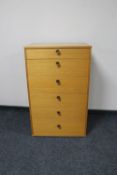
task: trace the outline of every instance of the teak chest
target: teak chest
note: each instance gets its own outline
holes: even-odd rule
[[[32,131],[32,136],[86,136],[87,121],[88,99],[90,69],[91,50],[91,46],[87,44],[65,44],[41,45],[35,44],[37,45],[30,45],[25,47],[26,69],[27,79],[28,91],[30,110],[30,115]]]

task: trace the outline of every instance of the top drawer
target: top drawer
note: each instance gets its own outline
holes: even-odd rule
[[[26,59],[57,59],[61,58],[59,59],[68,58],[66,59],[72,58],[85,59],[89,58],[90,53],[90,49],[86,48],[78,48],[78,49],[76,48],[72,49],[74,48],[67,49],[67,48],[65,49],[61,48],[63,49],[45,48],[37,49],[39,48],[35,49],[29,48],[25,50],[26,54]]]

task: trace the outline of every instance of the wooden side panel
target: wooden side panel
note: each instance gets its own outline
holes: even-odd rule
[[[32,134],[33,136],[33,126],[32,117],[32,113],[31,100],[30,95],[29,82],[29,77],[30,75],[28,69],[27,62],[27,58],[26,60],[27,56],[26,53],[26,49],[24,50],[25,58],[25,66],[26,72],[27,86],[28,95],[29,105],[30,117],[30,121]]]

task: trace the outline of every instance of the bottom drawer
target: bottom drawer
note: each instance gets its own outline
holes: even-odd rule
[[[32,134],[35,136],[85,136],[86,132],[86,122],[87,118],[86,113],[86,109],[82,110],[82,111],[79,109],[72,111],[65,109],[61,111],[60,115],[57,114],[56,111],[52,110],[32,110]]]

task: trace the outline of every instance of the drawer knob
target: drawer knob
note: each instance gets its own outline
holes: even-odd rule
[[[58,61],[57,60],[56,64],[59,69],[61,66],[60,62]]]
[[[61,116],[61,112],[59,111],[57,111],[57,113],[60,117]]]
[[[57,79],[56,81],[57,85],[61,85],[61,81]]]
[[[61,125],[59,123],[57,126],[58,129],[62,129]]]
[[[60,50],[58,49],[57,48],[56,53],[59,57],[61,54]]]
[[[56,97],[58,101],[61,101],[61,97],[59,96]]]

